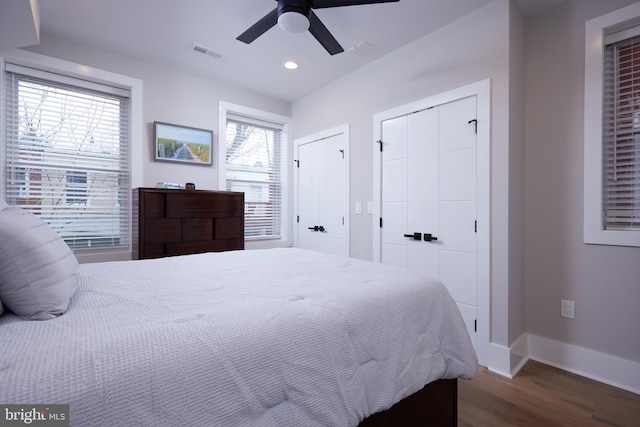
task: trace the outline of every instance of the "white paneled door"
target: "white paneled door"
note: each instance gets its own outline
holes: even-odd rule
[[[349,225],[348,221],[349,205],[349,187],[348,128],[341,127],[321,134],[295,141],[294,156],[295,160],[294,199],[295,210],[294,237],[294,246],[334,254],[349,256]]]
[[[474,345],[476,341],[476,241],[477,237],[476,142],[476,96],[466,98],[383,121],[381,133],[381,195],[380,262],[406,267],[440,279],[445,285],[457,303]]]

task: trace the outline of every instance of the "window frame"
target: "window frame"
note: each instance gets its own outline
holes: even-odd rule
[[[640,231],[628,230],[608,230],[603,228],[603,120],[604,98],[604,62],[605,36],[608,31],[618,28],[630,21],[637,23],[640,18],[640,2],[587,21],[585,25],[585,79],[584,88],[585,92],[584,103],[584,231],[584,243],[606,245],[640,247]]]
[[[122,88],[129,91],[130,95],[129,140],[131,144],[129,152],[129,164],[130,180],[129,197],[131,197],[131,189],[142,185],[142,168],[133,165],[141,165],[143,156],[143,145],[139,142],[143,140],[142,81],[134,78],[31,52],[19,50],[12,50],[1,53],[0,59],[0,118],[4,126],[6,116],[5,87],[5,76],[4,71],[6,62],[54,73],[73,78]],[[133,231],[131,203],[128,203],[127,219],[129,226],[128,246],[120,247],[73,248],[73,251],[80,263],[132,259],[132,243]],[[4,149],[0,149],[0,173],[4,176],[5,154]],[[6,135],[3,131],[0,135],[0,147],[5,147]],[[0,196],[4,198],[4,188],[0,185]]]
[[[281,181],[282,189],[281,212],[281,234],[279,238],[259,240],[245,239],[245,249],[254,249],[291,246],[292,242],[291,203],[292,185],[290,164],[292,145],[291,118],[286,116],[253,108],[227,102],[219,101],[218,151],[217,161],[218,175],[218,188],[221,192],[226,190],[226,136],[227,120],[229,116],[240,116],[265,122],[270,122],[282,126],[281,133],[282,150],[281,155]]]

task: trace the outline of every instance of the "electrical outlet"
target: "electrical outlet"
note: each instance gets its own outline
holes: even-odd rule
[[[575,302],[573,301],[565,300],[561,300],[561,316],[566,318],[575,319]]]

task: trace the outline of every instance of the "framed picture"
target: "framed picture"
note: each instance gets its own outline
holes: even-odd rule
[[[154,122],[154,160],[159,161],[166,161],[200,165],[212,165],[213,139],[213,131],[183,126],[160,122]]]

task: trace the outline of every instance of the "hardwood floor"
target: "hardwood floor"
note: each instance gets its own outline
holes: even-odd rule
[[[481,368],[474,380],[458,380],[458,427],[505,426],[618,426],[630,427],[640,426],[640,395],[610,386],[530,360],[513,380],[508,379]]]

